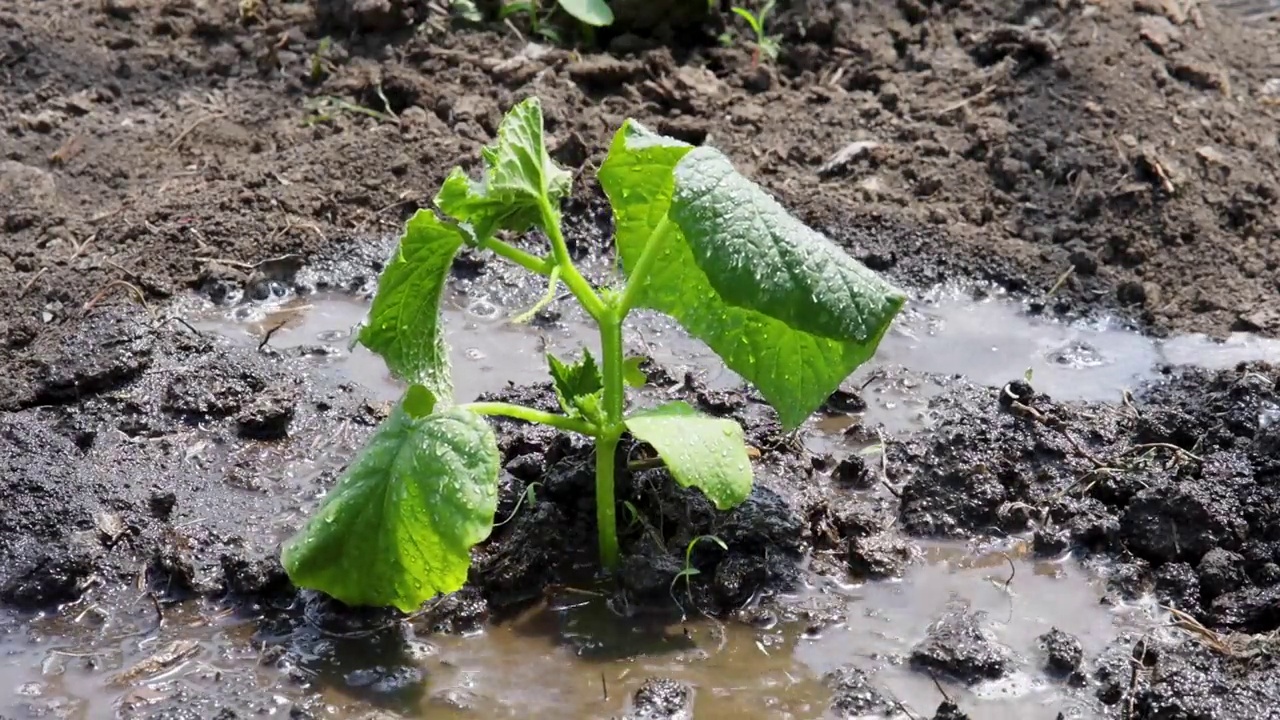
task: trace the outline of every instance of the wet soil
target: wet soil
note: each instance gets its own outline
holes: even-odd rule
[[[777,66],[757,66],[744,46],[718,47],[722,23],[636,25],[598,38],[608,54],[535,45],[507,26],[456,29],[429,3],[220,3],[116,0],[0,7],[0,473],[0,630],[48,651],[36,676],[19,682],[22,713],[102,714],[69,685],[152,658],[132,676],[153,684],[98,694],[120,712],[177,718],[256,712],[287,696],[300,717],[316,706],[297,690],[331,686],[373,705],[419,708],[420,668],[400,618],[351,612],[293,592],[276,561],[278,547],[383,414],[394,385],[328,372],[338,336],[302,343],[225,343],[204,330],[190,296],[260,318],[316,291],[368,292],[395,232],[455,164],[472,167],[505,108],[530,93],[543,97],[555,158],[583,171],[566,212],[571,244],[596,281],[608,276],[608,208],[590,178],[611,133],[626,116],[692,142],[713,142],[799,214],[876,269],[911,287],[991,282],[1045,315],[1116,317],[1154,334],[1251,332],[1280,337],[1276,31],[1208,3],[808,2],[779,16],[783,52]],[[1175,353],[1132,335],[1099,368],[1112,373],[1099,396],[1078,396],[1059,366],[1094,362],[1077,347],[1034,367],[1027,387],[995,360],[880,374],[840,395],[806,439],[784,437],[759,399],[724,379],[675,367],[691,351],[659,341],[650,396],[678,397],[743,422],[760,457],[752,500],[722,516],[651,469],[626,475],[619,492],[635,512],[625,537],[630,559],[616,587],[591,583],[593,533],[586,448],[565,436],[504,424],[503,527],[478,554],[471,589],[409,622],[420,634],[472,632],[585,588],[606,617],[672,612],[672,582],[692,538],[714,532],[730,550],[701,542],[671,628],[708,632],[679,618],[708,615],[818,636],[896,601],[807,603],[804,587],[911,577],[927,538],[995,540],[1056,560],[1069,553],[1091,564],[1116,608],[1156,600],[1183,613],[1176,628],[1053,629],[1039,624],[1005,632],[962,605],[893,617],[901,642],[880,650],[891,662],[809,662],[826,681],[759,697],[762,708],[784,695],[799,703],[768,715],[885,711],[933,686],[894,683],[886,667],[906,664],[920,684],[933,671],[973,718],[1027,711],[981,704],[1021,672],[1074,689],[1036,702],[1082,714],[1140,718],[1267,717],[1280,703],[1273,658],[1280,619],[1280,422],[1274,365],[1149,371]],[[707,705],[673,667],[649,666],[626,686],[626,711],[642,718],[748,708]],[[514,306],[538,294],[495,263],[467,255],[454,271],[458,296]],[[368,661],[330,677],[307,660],[344,658],[369,637],[383,638]],[[217,634],[213,658],[156,643],[189,641],[191,627]],[[546,404],[547,389],[529,382],[474,388]],[[175,668],[215,681],[175,689],[161,681]],[[769,636],[732,635],[731,645],[769,656]],[[460,690],[429,703],[481,706]],[[537,326],[571,321],[553,309]],[[943,700],[911,704],[922,715]]]

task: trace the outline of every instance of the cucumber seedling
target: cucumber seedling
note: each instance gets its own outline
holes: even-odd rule
[[[505,416],[587,436],[595,440],[595,503],[601,563],[612,571],[619,563],[614,486],[619,442],[625,433],[655,450],[676,483],[701,490],[721,511],[741,504],[750,494],[753,473],[742,429],[734,420],[706,416],[682,401],[641,409],[627,407],[626,387],[644,382],[635,363],[623,355],[623,325],[632,309],[647,308],[667,314],[718,354],[729,368],[757,387],[787,430],[798,428],[853,370],[871,357],[906,296],[790,214],[765,191],[738,173],[722,153],[655,134],[631,119],[616,134],[597,176],[614,210],[616,250],[622,275],[613,287],[593,287],[573,265],[562,230],[560,203],[568,196],[573,175],[554,164],[545,147],[540,102],[532,97],[512,107],[499,126],[497,142],[483,151],[484,174],[476,181],[457,168],[446,178],[430,209],[420,210],[408,221],[398,247],[383,272],[359,342],[382,357],[392,372],[410,386],[304,527],[283,548],[283,564],[296,586],[319,590],[349,605],[391,605],[409,613],[434,595],[459,590],[467,579],[472,547],[491,535],[497,503],[500,452],[486,416]],[[600,329],[600,364],[586,351],[574,363],[547,357],[561,413],[499,402],[454,403],[449,358],[439,314],[453,258],[464,246],[491,254],[566,287]],[[498,232],[524,233],[536,228],[547,238],[546,254],[532,254],[501,240]]]
[[[762,56],[770,62],[776,61],[780,50],[778,37],[767,33],[766,25],[775,5],[775,0],[767,0],[758,12],[753,13],[750,9],[739,6],[731,6],[731,11],[740,17],[747,23],[755,37],[752,58],[752,66],[756,67],[760,63]]]

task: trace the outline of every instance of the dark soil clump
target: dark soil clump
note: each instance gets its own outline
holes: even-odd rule
[[[1209,662],[1202,652],[1186,658],[1187,645],[1162,648],[1152,640],[1146,651],[1193,677],[1211,676],[1238,657],[1237,673],[1258,679],[1248,694],[1225,693],[1214,705],[1244,713],[1258,697],[1280,697],[1280,686],[1250,658],[1270,654],[1267,638],[1280,629],[1280,558],[1274,532],[1278,526],[1276,415],[1280,374],[1273,365],[1247,364],[1226,371],[1180,370],[1136,393],[1131,403],[1112,405],[1059,404],[1040,394],[1025,403],[1002,404],[993,390],[959,388],[933,401],[937,427],[890,448],[891,473],[905,481],[899,520],[910,533],[926,536],[964,537],[1035,532],[1035,546],[1055,554],[1071,549],[1081,556],[1107,559],[1112,590],[1123,599],[1149,593],[1206,629],[1225,656]],[[1143,691],[1152,714],[1135,717],[1195,717],[1196,713],[1165,715],[1159,709],[1184,701],[1175,686],[1158,683]],[[1080,657],[1052,636],[1045,639],[1051,671],[1072,674]]]
[[[930,625],[925,639],[912,650],[910,658],[912,664],[923,669],[937,672],[968,684],[999,678],[1006,673],[1011,659],[1007,650],[988,638],[982,627],[983,618],[962,607],[953,607],[941,618]]]

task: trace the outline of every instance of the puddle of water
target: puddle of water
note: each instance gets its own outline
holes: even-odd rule
[[[977,384],[999,387],[1030,372],[1035,388],[1061,401],[1119,401],[1122,391],[1157,377],[1160,364],[1226,368],[1248,360],[1280,360],[1280,341],[1238,333],[1220,342],[1202,335],[1184,335],[1161,341],[1123,329],[1112,323],[1070,324],[1025,314],[1016,303],[998,296],[976,301],[953,291],[940,291],[915,300],[901,315],[882,342],[873,363],[862,366],[849,380],[855,385],[869,383],[864,392],[869,407],[858,419],[866,426],[882,425],[890,435],[927,426],[928,402],[943,391],[944,378],[961,376]],[[442,312],[451,348],[456,398],[466,402],[482,392],[501,389],[508,381],[519,384],[546,381],[545,352],[574,356],[583,345],[599,352],[595,327],[581,314],[570,310],[555,328],[540,328],[511,324],[512,314],[483,298],[451,297]],[[361,346],[348,349],[352,329],[364,320],[369,305],[348,296],[316,295],[237,319],[208,310],[192,324],[254,346],[275,326],[270,341],[274,346],[326,345],[333,370],[372,390],[378,400],[394,400],[402,392],[377,357]],[[742,381],[702,344],[654,313],[634,313],[631,328],[632,350],[644,350],[665,366],[700,371],[712,387],[730,387]],[[893,367],[909,372],[877,377]]]
[[[455,398],[466,403],[483,392],[499,390],[508,383],[527,384],[549,381],[545,355],[550,352],[562,357],[576,357],[584,345],[599,355],[599,342],[596,327],[585,318],[572,316],[554,327],[537,327],[512,323],[512,318],[520,313],[507,311],[482,298],[449,297],[441,313],[451,350]],[[254,308],[242,306],[232,311],[205,310],[190,321],[199,330],[219,334],[245,346],[257,346],[270,331],[270,344],[277,348],[313,346],[339,376],[368,388],[377,400],[395,400],[404,389],[388,372],[380,359],[361,345],[350,346],[354,331],[366,318],[369,303],[344,295],[318,295],[292,300],[278,307]],[[657,317],[641,318],[637,328],[654,360],[664,364],[693,367],[708,375],[709,383],[726,386],[738,381],[734,375],[719,365],[704,345],[678,331],[664,326]]]
[[[845,621],[816,631],[805,623],[786,622],[764,629],[743,625],[619,618],[589,595],[570,591],[550,600],[541,608],[472,636],[417,635],[410,624],[343,636],[306,628],[289,637],[264,636],[259,623],[192,603],[167,610],[160,628],[148,603],[119,602],[116,616],[98,616],[91,609],[33,621],[16,635],[0,636],[0,646],[11,661],[0,668],[0,713],[15,718],[54,716],[74,718],[125,716],[183,691],[223,693],[224,698],[260,697],[282,708],[310,697],[321,697],[330,718],[362,718],[375,708],[406,718],[615,718],[646,677],[672,677],[695,689],[695,718],[747,717],[783,720],[826,717],[831,694],[822,681],[823,674],[850,664],[866,671],[877,688],[925,717],[940,700],[932,679],[902,662],[933,620],[956,600],[986,615],[984,627],[1013,654],[1018,671],[1003,681],[967,688],[943,681],[948,695],[992,720],[1050,716],[1059,710],[1094,715],[1092,697],[1040,679],[1035,637],[1056,626],[1079,637],[1087,654],[1098,652],[1118,630],[1146,628],[1151,623],[1146,606],[1115,610],[1098,604],[1103,590],[1074,561],[1038,562],[999,553],[975,556],[959,544],[933,544],[902,580],[845,587],[828,580],[794,599],[801,606],[842,608]],[[192,642],[193,652],[171,663],[143,665],[144,672],[123,682],[118,678],[176,642]],[[263,663],[264,647],[281,644],[290,651],[281,659]],[[1011,562],[1017,573],[1006,590]]]

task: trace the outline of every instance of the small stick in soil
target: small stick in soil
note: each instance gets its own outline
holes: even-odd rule
[[[951,703],[954,701],[952,699],[940,683],[935,673],[930,670],[929,675],[935,687],[946,702]]]
[[[97,237],[97,233],[95,232],[82,242],[77,244],[76,245],[74,251],[71,256],[69,256],[68,261],[74,260],[80,256],[84,251]]]
[[[100,291],[95,296],[85,303],[82,309],[86,311],[91,309],[107,295],[113,287],[123,287],[131,291],[142,305],[153,318],[155,315],[147,302],[143,293],[138,287],[126,281],[117,279],[110,282]]]
[[[1125,720],[1131,720],[1134,716],[1136,697],[1136,687],[1140,668],[1144,666],[1147,653],[1147,636],[1145,634],[1134,646],[1135,652],[1141,644],[1141,654],[1136,657],[1131,657],[1131,675],[1128,693],[1127,711],[1125,714]]]
[[[1176,445],[1168,443],[1157,442],[1135,445],[1125,450],[1119,455],[1122,457],[1132,454],[1137,451],[1155,449],[1159,448],[1169,450],[1188,459],[1202,463],[1203,459],[1199,456],[1192,453]]]
[[[1016,566],[1013,560],[1008,553],[1002,552],[1000,554],[1005,558],[1009,565],[1011,570],[1011,574],[1005,582],[1004,585],[1004,590],[1008,593],[1010,586],[1016,575]]]
[[[1070,443],[1077,453],[1093,464],[1095,468],[1104,469],[1106,465],[1081,446],[1074,436],[1064,429],[1057,428],[1061,435]],[[1011,405],[1016,409],[1024,413],[1047,427],[1050,427],[1046,417],[1039,411],[1019,401],[1014,400]]]
[[[269,329],[267,331],[258,345],[256,350],[262,351],[268,344],[275,333],[285,327],[288,321],[287,320],[283,320]]]
[[[1067,281],[1074,273],[1075,267],[1071,266],[1059,276],[1057,280],[1054,284],[1047,292],[1045,296],[1046,299],[1053,297],[1064,285]]]
[[[604,702],[608,702],[609,698],[609,695],[605,673],[602,671],[600,675],[601,686],[603,699]]]
[[[126,203],[113,210],[100,213],[89,218],[88,222],[95,224],[119,214],[124,211],[128,204]]]
[[[166,148],[168,150],[172,150],[186,138],[193,131],[202,124],[210,120],[226,117],[224,113],[214,113],[199,118],[186,127],[181,133],[174,138]]]
[[[158,597],[154,591],[148,591],[147,596],[151,601],[157,617],[156,631],[164,627],[165,619],[162,607],[159,601]]]
[[[887,472],[887,447],[881,431],[877,430],[877,436],[881,450],[880,455],[880,472],[882,485],[896,498],[901,498],[901,492],[890,484]]]
[[[140,279],[140,276],[136,273],[128,269],[116,262],[110,259],[105,259],[102,261],[115,269],[128,276],[135,279]]]
[[[19,297],[23,297],[29,291],[36,281],[46,273],[48,269],[47,267],[43,267],[31,278],[24,284],[19,293]]]

